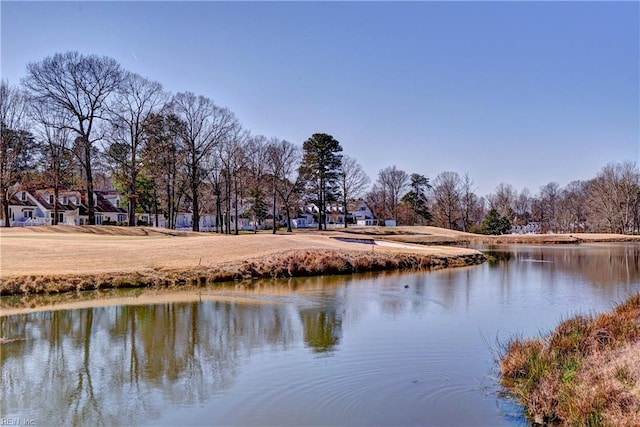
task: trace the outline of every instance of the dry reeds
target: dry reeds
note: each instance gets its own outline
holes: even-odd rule
[[[500,362],[503,385],[508,393],[525,406],[527,414],[534,423],[545,424],[602,426],[611,425],[640,426],[640,294],[634,296],[613,311],[596,317],[580,316],[564,321],[546,338],[527,341],[520,338],[512,339],[505,347],[505,352]]]

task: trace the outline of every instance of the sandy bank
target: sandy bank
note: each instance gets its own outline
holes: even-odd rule
[[[113,287],[162,286],[175,286],[264,277],[289,277],[328,274],[345,274],[357,272],[397,269],[438,268],[476,264],[486,260],[483,255],[473,250],[453,247],[431,247],[419,245],[375,245],[352,241],[354,236],[338,232],[322,233],[265,234],[232,236],[209,234],[164,232],[149,228],[93,227],[64,227],[59,226],[0,230],[0,244],[1,262],[0,295],[48,292],[60,292]]]

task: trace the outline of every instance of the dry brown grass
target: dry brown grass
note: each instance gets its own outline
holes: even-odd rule
[[[114,227],[34,227],[30,229],[0,230],[0,241],[2,276],[0,280],[0,295],[51,292],[63,292],[91,289],[148,286],[175,286],[264,277],[286,277],[325,274],[342,274],[390,269],[432,268],[483,262],[484,256],[473,250],[458,248],[433,248],[421,246],[386,247],[341,241],[332,237],[346,236],[340,233],[266,234],[231,236],[212,234],[183,233],[175,234],[158,232],[154,229],[145,229]]]
[[[640,293],[611,312],[595,317],[580,316],[564,321],[545,339],[526,341],[514,338],[506,347],[506,351],[501,361],[502,382],[507,391],[525,406],[528,415],[535,423],[546,424],[605,426],[640,426]]]

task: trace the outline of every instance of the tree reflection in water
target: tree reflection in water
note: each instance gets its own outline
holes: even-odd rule
[[[318,308],[300,309],[300,315],[304,329],[304,341],[314,352],[319,353],[330,352],[340,343],[342,321],[341,317],[334,307],[322,307]]]
[[[36,423],[49,425],[90,424],[101,425],[128,425],[151,420],[161,412],[167,401],[173,405],[193,405],[230,386],[240,364],[257,348],[267,346],[287,349],[295,334],[287,305],[243,304],[211,302],[124,306],[38,313],[0,318],[2,336],[18,336],[26,339],[3,345],[0,359],[3,390],[1,413],[3,417],[37,415]]]
[[[551,264],[553,272],[560,273],[578,274],[588,283],[598,286],[607,286],[619,283],[633,284],[640,282],[640,244],[618,244],[614,243],[602,244],[590,244],[559,246],[514,246],[492,247],[483,251],[489,258],[489,266],[504,268],[506,273],[509,268],[517,268],[521,270],[546,270],[550,267],[544,264]],[[516,262],[508,263],[512,260]]]

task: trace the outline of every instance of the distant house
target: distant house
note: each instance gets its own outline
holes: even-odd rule
[[[57,206],[58,224],[77,225],[80,223],[80,193],[73,191],[61,191],[56,201],[53,190],[38,190],[33,192],[27,191],[19,191],[12,196],[9,201],[9,218],[11,226],[26,226],[49,225],[54,223],[54,217]],[[4,226],[4,220],[2,222]]]
[[[292,218],[292,228],[310,228],[317,227],[316,219],[318,216],[319,210],[318,206],[313,203],[309,203],[307,204],[301,205],[298,207],[298,211],[295,218]]]
[[[347,207],[348,211],[345,216],[344,207],[341,203],[329,203],[325,209],[328,226],[340,227],[344,226],[346,220],[347,224],[368,225],[374,225],[373,214],[363,199],[349,201]],[[297,228],[308,228],[317,227],[317,222],[319,218],[319,209],[317,205],[313,203],[308,203],[299,206],[296,217],[292,219],[292,227]]]
[[[29,194],[33,196],[38,206],[37,214],[39,218],[48,219],[48,225],[55,223],[54,218],[57,206],[57,223],[61,225],[81,225],[86,222],[81,221],[81,211],[83,208],[81,201],[81,193],[77,191],[63,190],[59,191],[58,198],[56,199],[53,189],[45,189],[43,190],[36,190]]]
[[[313,222],[312,219],[310,222],[308,217],[305,216],[301,217],[291,218],[292,228],[309,228]]]
[[[88,209],[84,203],[81,191],[61,190],[56,198],[53,189],[41,189],[33,191],[19,191],[10,199],[9,212],[10,226],[26,226],[51,225],[55,223],[54,216],[57,210],[57,223],[61,225],[88,225]],[[121,197],[118,193],[97,191],[94,194],[95,218],[96,225],[109,224],[127,223],[127,210],[117,206]]]
[[[110,191],[94,191],[95,225],[111,225],[128,224],[128,211],[120,206],[120,201],[122,197],[121,193]]]
[[[193,212],[178,212],[176,215],[175,228],[179,230],[193,230]],[[217,227],[217,221],[215,213],[204,213],[200,215],[199,222],[199,231],[215,231]],[[254,226],[252,222],[245,218],[239,217],[238,220],[238,230],[254,230]],[[231,221],[231,230],[235,232],[235,216],[232,214]],[[166,227],[166,219],[162,218],[159,221],[159,227]]]
[[[360,199],[349,202],[348,206],[349,214],[352,220],[350,221],[353,223],[364,226],[370,226],[374,225],[374,217],[372,211],[363,199]]]
[[[33,191],[18,191],[10,200],[10,216],[11,226],[51,225],[55,222],[53,217],[57,211],[57,223],[63,225],[85,225],[89,223],[85,192],[70,190],[60,190],[57,199],[52,188]],[[113,191],[93,191],[95,220],[95,225],[128,225],[128,211],[122,202],[123,194]],[[345,221],[350,224],[374,225],[373,214],[364,201],[360,199],[349,202],[347,215],[345,215],[343,206],[338,203],[330,203],[326,208],[327,224],[336,227],[344,226]],[[291,221],[294,228],[313,228],[318,226],[319,211],[318,206],[313,203],[307,203],[299,206]],[[247,214],[245,205],[239,205],[237,224],[239,230],[252,230],[260,228],[271,228],[274,220],[271,213],[259,225]],[[181,211],[176,214],[175,229],[189,230],[193,229],[193,212]],[[200,215],[200,231],[215,231],[217,224],[217,219],[214,213],[206,212]],[[137,213],[136,224],[155,225],[155,217],[148,213]],[[162,215],[158,217],[158,227],[166,227],[167,219]],[[236,231],[235,208],[231,218],[231,230]],[[286,225],[281,215],[274,218],[281,225]]]
[[[530,222],[525,225],[520,225],[512,226],[508,233],[512,234],[541,234],[542,230],[541,224],[537,222]]]
[[[50,218],[45,219],[42,212],[40,218],[38,215],[38,204],[32,195],[25,191],[20,191],[13,195],[9,199],[9,221],[11,226],[40,225],[41,221],[45,225],[50,224]],[[2,224],[3,226],[6,219],[2,219]]]

